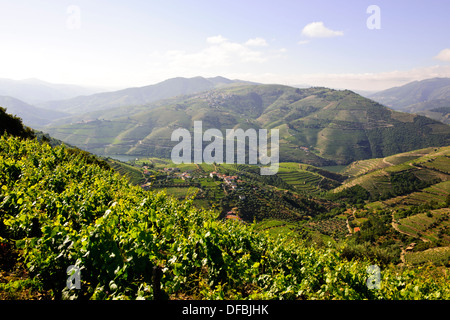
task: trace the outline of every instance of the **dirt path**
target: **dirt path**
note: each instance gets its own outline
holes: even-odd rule
[[[391,163],[386,160],[386,158],[383,158],[383,163],[384,163],[390,166],[394,166],[395,165]]]
[[[410,162],[409,165],[410,166],[416,169],[421,170],[424,168],[416,166],[414,164]]]
[[[346,221],[346,225],[350,236],[352,235],[352,230],[349,224],[349,221],[347,217]]]
[[[353,230],[350,226],[348,216],[346,220],[346,224],[349,234],[350,237],[353,233]],[[356,215],[355,217],[356,209],[352,209],[354,210],[349,214],[352,215],[354,220],[356,220]]]
[[[405,257],[407,250],[411,249],[417,244],[415,243],[410,243],[406,248],[402,247],[401,250],[400,257],[401,263],[402,265],[406,264],[406,260]],[[400,233],[413,237],[417,237],[416,236],[406,232],[402,231],[398,228],[398,224],[395,220],[393,211],[391,211],[392,218],[392,222],[391,223],[393,228]],[[425,239],[427,238],[420,237],[421,240],[425,242],[429,242],[431,240]]]
[[[392,220],[391,224],[394,229],[400,233],[407,235],[411,237],[417,237],[417,236],[400,230],[397,222],[396,223],[394,217],[394,213],[392,210],[391,214],[392,216]],[[430,240],[423,237],[418,237],[424,242],[430,242]]]
[[[401,265],[407,264],[406,263],[406,261],[405,256],[406,252],[405,248],[402,248],[401,251],[400,255]]]

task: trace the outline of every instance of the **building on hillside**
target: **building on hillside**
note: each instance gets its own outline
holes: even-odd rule
[[[184,172],[180,175],[181,179],[185,180],[188,179],[192,178],[191,177],[190,174],[186,172]]]
[[[242,220],[238,215],[236,211],[238,209],[234,208],[233,209],[227,212],[225,216],[226,219],[231,219],[235,220],[242,221]]]

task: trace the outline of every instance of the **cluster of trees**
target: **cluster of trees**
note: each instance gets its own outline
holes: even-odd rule
[[[375,214],[371,214],[366,221],[361,224],[361,231],[356,233],[355,237],[357,242],[360,243],[369,242],[373,244],[377,241],[382,237],[387,236],[392,230],[390,225],[392,219],[390,211],[380,211]]]
[[[333,201],[337,201],[344,202],[350,204],[363,204],[365,200],[371,199],[371,195],[366,189],[359,185],[356,185],[349,188],[347,188],[337,193],[331,193],[327,195],[327,198]]]
[[[366,258],[382,266],[385,266],[391,263],[396,264],[400,262],[400,256],[402,241],[393,240],[397,237],[391,226],[391,212],[382,210],[375,213],[370,214],[367,220],[360,225],[360,231],[356,232],[348,243],[344,247],[342,256],[348,259],[357,258],[361,259]]]
[[[0,134],[6,134],[23,138],[33,138],[34,134],[32,129],[23,125],[21,118],[6,113],[6,109],[0,106]]]
[[[334,201],[338,201],[353,205],[362,205],[367,200],[371,200],[376,201],[389,199],[398,196],[409,194],[413,192],[421,190],[432,185],[440,182],[441,180],[437,179],[429,180],[422,180],[416,177],[411,170],[391,173],[390,178],[390,187],[382,190],[380,194],[376,193],[371,193],[363,187],[359,185],[356,185],[345,189],[337,193],[331,193],[326,195],[326,198]]]
[[[264,219],[277,219],[289,221],[298,221],[304,218],[306,215],[311,216],[326,212],[327,208],[317,201],[295,195],[292,192],[276,190],[261,186],[244,183],[238,185],[238,189],[233,191],[221,198],[219,203],[222,210],[223,215],[233,207],[237,207],[240,217],[246,222],[260,221]]]
[[[436,146],[444,146],[450,143],[448,135],[441,134],[443,135],[432,134],[433,130],[430,125],[435,124],[435,120],[430,119],[426,117],[415,117],[413,122],[408,122],[394,121],[394,126],[385,128],[376,128],[366,131],[367,136],[372,147],[372,157],[376,157],[378,158],[411,150],[423,148],[427,147],[431,145]]]
[[[399,209],[396,212],[396,217],[399,219],[406,218],[406,217],[420,213],[423,213],[432,210],[448,207],[450,206],[450,195],[448,195],[447,198],[446,202],[440,203],[433,201],[421,204]]]
[[[392,198],[398,196],[409,194],[413,192],[421,190],[432,185],[440,182],[441,180],[437,179],[429,180],[422,180],[416,177],[411,170],[404,171],[391,173],[390,178],[390,188],[382,191],[381,194],[373,194],[372,197],[373,200],[384,200]]]
[[[390,181],[392,189],[391,193],[395,196],[401,195],[408,194],[415,191],[420,190],[440,181],[440,180],[433,181],[429,182],[422,180],[418,178],[410,171],[404,171],[396,173],[392,173],[390,177]]]

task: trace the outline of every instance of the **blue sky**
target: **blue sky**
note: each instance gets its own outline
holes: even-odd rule
[[[100,86],[115,88],[149,85],[172,77],[216,76],[270,83],[317,85],[358,90],[379,90],[412,81],[439,76],[450,77],[450,19],[450,2],[445,0],[409,1],[354,0],[300,1],[235,0],[221,1],[210,0],[118,1],[78,1],[0,0],[0,78],[22,79],[37,78],[50,82]],[[371,4],[379,7],[379,28],[369,29],[366,22],[375,13],[366,11]]]

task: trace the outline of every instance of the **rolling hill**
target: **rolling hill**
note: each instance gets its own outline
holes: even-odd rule
[[[123,106],[140,105],[175,96],[190,94],[236,83],[243,82],[238,80],[234,81],[222,77],[206,78],[201,77],[187,78],[177,77],[152,85],[141,87],[129,88],[111,92],[105,92],[84,96],[80,96],[66,100],[49,101],[38,104],[38,106],[48,109],[62,111],[74,114],[78,114],[87,112],[110,109]]]
[[[401,248],[400,259],[403,264],[412,265],[427,263],[432,263],[436,265],[448,265],[450,254],[450,208],[450,146],[438,148],[427,148],[398,154],[383,158],[358,161],[348,166],[342,173],[351,176],[342,185],[332,191],[335,198],[348,200],[368,193],[363,201],[359,201],[360,205],[352,209],[350,217],[352,227],[358,228],[357,239],[364,241],[373,237],[374,220],[370,221],[371,212],[376,212],[376,216],[384,212],[384,222],[390,226],[378,235],[392,242],[401,239],[402,243]],[[388,235],[388,230],[395,230],[394,234]]]
[[[192,132],[193,121],[199,120],[203,121],[203,130],[210,128],[217,128],[225,133],[225,129],[238,128],[263,128],[280,130],[280,161],[294,161],[317,165],[347,164],[353,161],[381,157],[431,146],[444,146],[450,144],[450,127],[437,121],[421,116],[394,111],[373,101],[347,90],[340,91],[324,88],[312,88],[302,89],[279,85],[247,85],[238,84],[194,94],[162,100],[139,106],[122,107],[90,113],[72,118],[72,123],[62,123],[49,126],[45,130],[53,136],[83,149],[99,154],[121,154],[162,157],[168,158],[175,143],[170,141],[171,133],[178,128],[186,128]]]

